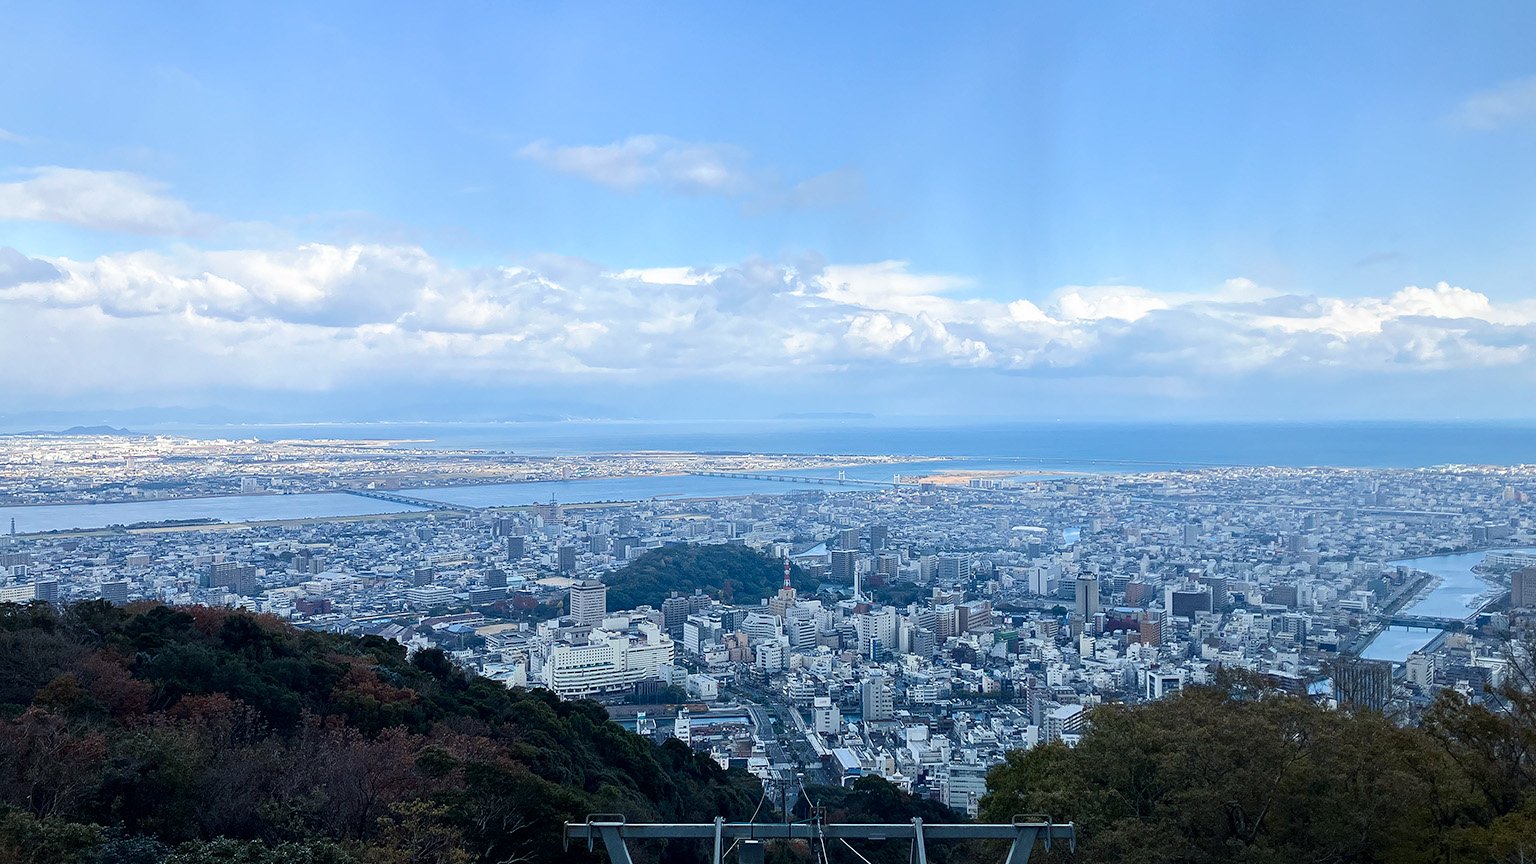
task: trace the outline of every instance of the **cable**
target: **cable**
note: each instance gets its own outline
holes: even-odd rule
[[[799,786],[799,790],[807,805],[809,817],[813,832],[813,839],[819,840],[821,848],[821,864],[831,864],[830,856],[826,846],[826,839],[821,818],[817,814],[817,806],[812,800],[803,783],[803,775],[797,775],[797,782]],[[816,848],[812,845],[813,854]]]
[[[862,861],[866,864],[872,864],[869,859],[864,856],[844,838],[838,838],[843,844],[847,848]]]
[[[748,821],[749,824],[754,823],[767,796],[767,788],[765,784],[757,805]],[[737,837],[721,856],[722,861],[729,856],[732,851],[739,845],[741,838]]]

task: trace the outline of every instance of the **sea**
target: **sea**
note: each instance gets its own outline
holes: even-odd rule
[[[967,457],[1001,457],[1049,462],[1116,462],[1133,465],[1214,466],[1337,466],[1404,468],[1457,464],[1500,465],[1536,464],[1536,423],[1494,422],[1176,423],[1086,423],[847,420],[657,421],[591,420],[481,423],[402,422],[265,425],[167,425],[133,430],[207,438],[316,439],[406,439],[428,447],[485,449],[535,455],[563,455],[634,450]]]
[[[944,469],[1005,471],[1021,478],[1107,472],[1125,473],[1219,466],[1314,466],[1416,468],[1451,464],[1508,465],[1536,464],[1536,424],[1466,423],[1300,423],[1110,424],[935,422],[900,423],[872,420],[798,420],[717,422],[587,421],[478,423],[324,423],[276,425],[166,425],[132,429],[135,433],[264,440],[392,440],[411,447],[478,450],[532,456],[647,451],[900,456],[902,462],[784,472],[830,482],[814,485],[754,479],[686,476],[607,478],[409,490],[405,493],[458,506],[514,506],[553,500],[576,503],[788,493],[809,488],[848,492],[870,487],[829,481],[881,481]],[[209,518],[227,522],[356,516],[414,509],[351,495],[234,496],[111,504],[0,507],[0,532],[13,520],[19,533],[88,529],[164,520]]]

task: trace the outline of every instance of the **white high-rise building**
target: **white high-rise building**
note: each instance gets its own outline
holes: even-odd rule
[[[954,810],[965,813],[973,819],[978,815],[980,799],[986,794],[986,777],[989,766],[978,762],[956,762],[949,764],[946,788],[946,803]]]
[[[597,626],[601,624],[607,612],[607,586],[598,580],[582,580],[572,584],[569,590],[569,615],[577,626]]]
[[[861,699],[862,719],[866,722],[890,721],[894,716],[894,695],[888,682],[883,675],[874,675],[861,682]]]
[[[814,731],[823,735],[840,733],[841,729],[841,713],[839,708],[833,701],[830,696],[816,696],[814,700],[812,712],[812,723]]]
[[[763,673],[770,674],[781,671],[785,668],[786,647],[782,642],[770,641],[757,645],[755,651],[755,664],[757,669]]]

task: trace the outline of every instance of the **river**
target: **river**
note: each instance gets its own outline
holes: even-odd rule
[[[1488,554],[1510,551],[1501,549],[1466,553],[1417,557],[1389,562],[1395,566],[1407,567],[1436,577],[1438,584],[1426,595],[1401,611],[1401,615],[1462,619],[1471,617],[1479,610],[1493,587],[1471,569],[1481,563]],[[1360,655],[1365,658],[1403,662],[1408,655],[1425,647],[1443,631],[1436,629],[1425,630],[1390,627],[1375,638]]]
[[[27,505],[0,507],[0,534],[9,530],[13,519],[17,533],[99,529],[114,525],[208,518],[227,523],[256,522],[312,518],[340,518],[420,511],[424,509],[340,492],[281,495],[237,495],[94,504]],[[688,475],[672,475],[524,482],[401,490],[402,494],[461,507],[494,507],[523,506],[555,500],[563,504],[640,501],[673,498],[703,498],[785,494],[809,491],[867,491],[878,488],[862,483],[826,484]],[[1021,479],[1044,479],[1064,472],[1081,473],[1110,470],[1104,465],[1050,465],[1051,475],[1041,474],[1042,466],[1004,459],[905,462],[802,469],[774,473],[794,477],[837,479],[840,470],[848,480],[890,482],[895,475],[909,476],[950,470],[1005,471]]]
[[[303,494],[237,495],[94,504],[0,506],[0,531],[9,531],[13,523],[17,533],[97,529],[115,525],[176,520],[209,519],[232,523],[317,518],[340,518],[421,511],[426,508],[390,502],[344,493],[313,493]]]

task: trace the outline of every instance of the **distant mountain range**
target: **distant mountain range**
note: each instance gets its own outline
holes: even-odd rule
[[[139,434],[124,428],[119,428],[106,425],[96,425],[92,426],[73,426],[60,431],[48,430],[32,430],[6,434],[0,437],[11,437],[45,435],[56,436],[100,436],[133,437]]]

